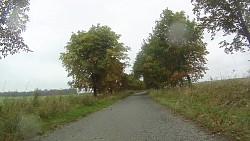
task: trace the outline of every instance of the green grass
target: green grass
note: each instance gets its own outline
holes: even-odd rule
[[[4,99],[5,98],[0,96],[0,103],[4,100]]]
[[[194,86],[190,88],[170,88],[163,90],[152,90],[148,92],[155,100],[164,105],[170,108],[174,111],[192,120],[197,124],[204,127],[208,128],[214,133],[222,133],[226,134],[236,140],[250,140],[250,78],[246,78],[242,79],[236,79],[219,81],[205,82],[194,84]]]
[[[43,126],[44,131],[48,131],[57,127],[62,124],[67,122],[71,122],[76,120],[80,117],[83,117],[95,111],[99,110],[112,104],[116,101],[114,100],[103,99],[103,100],[97,102],[91,105],[85,106],[84,105],[77,107],[71,108],[70,110],[63,112],[58,112],[51,115],[50,117],[43,120]]]
[[[63,124],[74,121],[91,113],[101,109],[108,106],[121,99],[133,93],[128,91],[126,92],[118,93],[111,95],[99,95],[98,97],[78,95],[62,96],[52,96],[42,97],[38,96],[30,97],[10,97],[1,99],[2,103],[0,103],[0,141],[12,141],[31,138],[37,135],[50,131]]]

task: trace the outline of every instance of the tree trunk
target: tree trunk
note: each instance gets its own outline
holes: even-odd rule
[[[96,86],[93,87],[94,91],[94,96],[97,97],[97,90]]]
[[[112,89],[109,90],[110,94],[114,93],[113,92]]]
[[[92,74],[92,81],[94,93],[94,96],[97,97],[97,76],[94,74]]]
[[[109,82],[109,90],[110,94],[113,94],[113,91],[111,82]]]
[[[191,83],[191,79],[189,75],[187,75],[188,85],[190,88],[192,81]]]

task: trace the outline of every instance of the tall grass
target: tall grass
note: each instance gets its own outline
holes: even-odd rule
[[[0,141],[12,141],[24,138],[31,138],[37,135],[37,134],[41,134],[49,130],[53,129],[59,125],[69,121],[73,121],[82,116],[84,116],[92,112],[105,107],[124,97],[126,97],[133,92],[124,92],[119,94],[107,95],[101,95],[97,97],[82,95],[56,96],[39,97],[39,94],[35,94],[34,97],[10,97],[4,98],[0,104]]]
[[[189,118],[199,125],[209,128],[215,133],[219,133],[221,132],[227,134],[235,139],[242,140],[250,140],[250,78],[246,78],[242,79],[237,79],[217,81],[205,82],[196,84],[190,88],[171,88],[159,91],[153,90],[149,91],[150,95],[154,98],[160,103]]]

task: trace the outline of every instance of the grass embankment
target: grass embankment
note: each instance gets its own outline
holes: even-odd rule
[[[242,79],[236,79],[219,81],[205,82],[194,84],[194,86],[190,88],[171,88],[164,90],[158,90],[160,91],[152,90],[148,92],[155,100],[171,109],[175,112],[179,113],[185,117],[192,120],[197,124],[204,127],[211,129],[215,133],[224,133],[236,139],[241,140],[250,140],[250,78],[246,78]]]
[[[101,95],[97,97],[80,95],[58,96],[53,96],[41,97],[36,95],[33,98],[29,97],[16,97],[4,98],[0,103],[0,141],[13,141],[23,139],[31,138],[39,134],[42,134],[68,122],[74,121],[81,117],[85,116],[93,112],[101,109],[108,106],[121,99],[133,93],[128,91],[122,93],[110,95]]]

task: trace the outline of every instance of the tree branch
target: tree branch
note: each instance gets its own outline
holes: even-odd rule
[[[238,10],[239,22],[241,27],[243,31],[243,34],[246,36],[250,46],[250,31],[249,33],[248,29],[246,25],[246,22],[244,21],[242,11],[241,12],[242,9],[239,4],[240,3],[236,2],[236,6]]]

